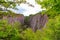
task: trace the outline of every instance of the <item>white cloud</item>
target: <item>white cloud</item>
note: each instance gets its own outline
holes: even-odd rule
[[[41,6],[42,5],[38,5],[35,1],[36,0],[25,0],[28,2],[33,5],[35,6],[33,7],[32,7],[27,4],[21,3],[20,6],[15,6],[20,10],[14,10],[10,9],[13,11],[17,13],[20,13],[24,15],[25,16],[29,16],[31,14],[35,14],[41,11],[42,11]]]
[[[40,11],[42,11],[42,10],[39,5],[35,5],[35,7],[31,7],[26,4],[21,4],[21,7],[27,10],[23,13],[22,14],[26,15],[24,16],[29,16],[31,14],[35,14]]]
[[[27,11],[24,11],[22,14],[26,15],[24,16],[29,16],[31,14],[35,14],[39,12],[40,11],[42,11],[41,6],[36,3],[35,0],[25,0],[28,2],[33,5],[35,6],[33,7],[32,7],[27,4],[22,3],[20,6],[21,7]]]

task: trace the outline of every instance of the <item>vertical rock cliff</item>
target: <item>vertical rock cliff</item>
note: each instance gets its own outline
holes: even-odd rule
[[[32,28],[33,31],[39,30],[45,27],[46,24],[48,20],[48,16],[45,14],[41,15],[43,14],[38,14],[27,17],[24,17],[24,15],[16,14],[15,14],[13,18],[10,14],[10,16],[3,16],[3,19],[8,19],[8,23],[13,24],[16,22],[18,22],[22,24],[27,25],[27,26]]]
[[[38,14],[30,17],[30,21],[29,22],[31,27],[33,31],[36,31],[38,29],[42,29],[46,24],[48,20],[48,16],[46,14],[42,15],[43,14]]]
[[[8,21],[8,23],[13,24],[16,22],[21,22],[19,23],[24,24],[24,16],[19,14],[16,14],[13,18],[11,15],[5,16],[3,16],[3,19],[7,19]]]

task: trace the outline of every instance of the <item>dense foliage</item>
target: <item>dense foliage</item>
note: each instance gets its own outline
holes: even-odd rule
[[[49,18],[48,23],[47,22],[46,27],[41,30],[37,30],[35,33],[31,28],[27,28],[28,22],[29,17],[26,17],[25,20],[25,24],[23,25],[18,22],[14,23],[13,25],[8,23],[7,19],[3,20],[3,19],[0,19],[0,35],[0,40],[60,40],[60,8],[59,10],[60,6],[60,0],[41,0],[43,1],[36,0],[38,3],[42,5],[42,8],[46,8],[46,10],[41,12],[43,13],[41,14],[47,14]],[[9,12],[0,12],[0,17],[1,18],[1,16],[6,15],[4,16],[9,15],[10,15],[14,16],[15,14],[13,12],[7,11]],[[1,3],[6,1],[3,0],[1,1],[0,0],[0,4],[6,7],[7,9],[9,5],[10,4],[11,5],[10,3],[12,2],[9,3],[10,2],[5,3],[7,4]],[[13,5],[14,6],[16,4]],[[30,27],[29,25],[28,27]],[[32,14],[32,16],[33,16],[33,15]],[[26,26],[26,24],[27,24],[27,25]],[[13,4],[13,3],[12,3],[12,4]]]
[[[55,19],[49,19],[48,23],[47,24],[46,28],[41,29],[43,30],[38,30],[35,32],[32,31],[32,29],[28,28],[24,30],[20,27],[25,27],[20,24],[15,23],[13,26],[10,24],[8,24],[7,20],[0,20],[0,39],[9,40],[60,40],[60,15],[55,17],[53,18]],[[55,21],[54,22],[54,20],[55,20]]]
[[[6,9],[9,8],[15,8],[17,4],[20,5],[20,3],[25,2],[25,0],[0,0],[0,7],[5,7]]]
[[[39,0],[35,0],[39,3],[38,4],[42,5],[42,8],[46,8],[46,10],[42,13],[49,14],[47,15],[51,18],[55,17],[55,16],[60,14],[60,8],[59,10],[60,6],[60,0],[41,0],[43,1]]]

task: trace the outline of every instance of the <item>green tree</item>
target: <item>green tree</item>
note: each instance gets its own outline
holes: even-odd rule
[[[5,0],[0,0],[0,4],[1,8],[2,6],[6,8],[14,8],[16,5],[17,4],[21,5],[19,4],[26,1],[24,0],[11,0],[13,1]]]
[[[43,1],[39,0],[36,0],[38,4],[42,5],[42,8],[46,8],[47,9],[43,12],[47,14],[48,14],[49,17],[55,17],[55,16],[60,14],[60,8],[59,10],[60,6],[60,0],[41,0]]]
[[[44,13],[48,15],[49,19],[47,26],[44,30],[43,32],[45,33],[47,38],[49,38],[49,40],[60,40],[60,8],[59,10],[60,4],[60,0],[36,0],[38,4],[42,5],[42,8],[46,8],[46,10],[41,12]]]
[[[20,29],[21,25],[18,23],[14,23],[14,25],[8,23],[8,20],[0,20],[0,40],[20,40],[21,38],[20,33]]]

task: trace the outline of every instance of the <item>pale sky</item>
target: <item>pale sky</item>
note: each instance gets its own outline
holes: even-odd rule
[[[25,0],[28,2],[33,5],[35,6],[33,7],[32,7],[27,4],[21,3],[20,6],[15,6],[20,10],[12,10],[15,12],[23,14],[25,16],[29,16],[31,14],[35,14],[41,11],[42,11],[41,6],[42,5],[38,5],[35,1],[36,0]]]

